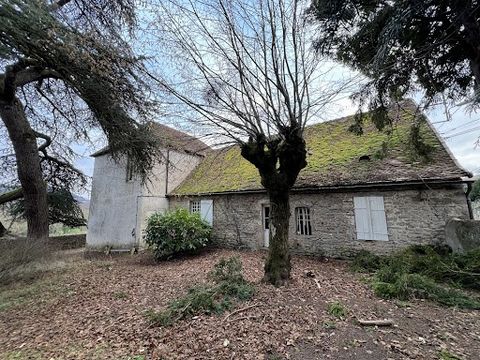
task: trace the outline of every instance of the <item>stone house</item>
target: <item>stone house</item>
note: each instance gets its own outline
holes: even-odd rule
[[[452,217],[471,218],[464,186],[471,174],[460,167],[428,121],[421,123],[420,132],[425,151],[422,157],[411,148],[409,140],[411,125],[414,120],[413,110],[407,107],[390,114],[396,125],[390,133],[379,132],[369,121],[365,121],[363,135],[359,136],[349,131],[352,117],[344,118],[308,126],[304,132],[308,150],[307,167],[301,171],[291,195],[290,241],[293,252],[334,256],[347,256],[362,249],[378,253],[385,253],[412,244],[445,242],[445,222]],[[181,206],[198,213],[213,225],[214,241],[221,246],[257,249],[269,247],[269,202],[266,192],[261,186],[256,168],[241,157],[238,146],[234,146],[213,150],[195,138],[161,125],[156,125],[170,161],[168,167],[164,161],[153,169],[150,188],[129,175],[128,162],[114,163],[108,155],[108,148],[95,154],[95,165],[87,239],[87,246],[139,247],[143,246],[141,235],[147,216],[155,211],[163,211]],[[174,135],[168,138],[163,132]]]

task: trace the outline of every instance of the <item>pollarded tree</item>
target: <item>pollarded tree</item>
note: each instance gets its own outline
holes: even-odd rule
[[[75,154],[71,146],[72,141],[88,141],[91,128],[100,128],[106,135],[114,155],[124,154],[132,158],[138,172],[145,175],[155,158],[157,149],[153,140],[134,119],[147,115],[152,104],[145,100],[144,91],[147,85],[139,79],[143,69],[142,61],[134,55],[128,43],[123,39],[125,25],[134,25],[134,0],[60,0],[56,1],[38,0],[0,0],[0,67],[5,70],[0,75],[0,115],[9,140],[1,160],[10,164],[2,169],[15,169],[24,195],[24,206],[28,227],[28,239],[45,239],[48,235],[47,182],[50,189],[66,189],[70,192],[73,187],[82,184],[84,176],[71,165]],[[3,170],[2,180],[7,178]]]
[[[323,53],[331,55],[367,75],[371,79],[359,95],[361,103],[368,103],[371,110],[375,109],[375,119],[380,127],[389,119],[385,117],[389,102],[419,89],[424,91],[427,106],[435,102],[439,99],[443,102],[466,102],[477,106],[480,99],[480,2],[476,0],[371,0],[312,0],[310,12],[315,16],[320,27],[317,36],[316,48]]]
[[[271,222],[269,254],[265,266],[265,280],[278,286],[289,279],[291,270],[288,235],[290,213],[289,196],[299,173],[306,165],[307,152],[303,134],[307,121],[321,110],[336,93],[325,88],[330,85],[318,81],[326,67],[320,68],[320,62],[312,48],[311,32],[302,2],[297,0],[207,0],[200,2],[179,0],[162,2],[162,10],[157,12],[158,16],[148,29],[158,35],[156,40],[163,44],[160,59],[173,58],[173,63],[158,81],[177,100],[173,103],[183,109],[183,105],[194,112],[185,110],[182,114],[202,125],[223,141],[237,143],[240,147],[242,156],[257,167],[263,185],[269,195],[271,210]]]

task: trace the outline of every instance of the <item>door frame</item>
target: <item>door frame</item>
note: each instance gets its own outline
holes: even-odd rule
[[[268,204],[262,204],[262,236],[263,244],[262,242],[263,247],[268,248],[269,246],[270,226],[270,205]],[[265,209],[268,209],[268,217],[267,214],[266,215],[267,210]],[[268,226],[265,225],[268,224]]]

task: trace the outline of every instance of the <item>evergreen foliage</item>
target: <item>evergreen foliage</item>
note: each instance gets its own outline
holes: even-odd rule
[[[345,318],[347,314],[347,310],[343,304],[338,301],[334,301],[328,305],[327,312],[331,315],[337,318],[341,319]]]
[[[479,199],[480,199],[480,180],[476,180],[473,185],[470,193],[470,197],[471,201],[475,201]]]
[[[144,95],[149,86],[144,80],[145,70],[142,57],[135,54],[127,40],[128,30],[132,30],[135,22],[135,1],[131,0],[62,0],[58,1],[36,0],[0,0],[0,112],[0,116],[5,126],[0,128],[0,139],[5,140],[0,148],[0,168],[3,176],[1,180],[7,184],[22,187],[28,226],[28,238],[43,239],[48,236],[47,205],[46,189],[66,189],[71,192],[86,185],[86,176],[72,165],[77,154],[71,144],[90,142],[91,129],[102,130],[108,141],[111,154],[117,160],[124,156],[130,158],[136,172],[144,179],[155,161],[160,158],[155,139],[143,124],[155,108],[153,102]]]
[[[195,286],[189,289],[186,295],[172,301],[164,312],[156,312],[152,310],[147,311],[145,315],[153,325],[168,326],[175,322],[187,317],[199,314],[218,314],[230,309],[234,306],[235,302],[249,300],[254,294],[254,286],[245,280],[242,273],[242,265],[240,259],[236,257],[232,257],[228,259],[222,259],[215,265],[213,270],[209,274],[209,278],[212,283]]]
[[[61,223],[66,226],[75,227],[86,226],[86,220],[80,207],[77,201],[68,189],[60,189],[56,191],[52,191],[47,194],[48,208],[49,213],[48,216],[49,224]],[[25,218],[25,208],[24,199],[19,199],[8,207],[8,214],[14,218]]]
[[[385,116],[389,103],[421,89],[425,92],[427,105],[440,99],[453,102],[468,100],[478,105],[478,89],[480,82],[480,21],[480,3],[476,0],[397,0],[393,1],[349,0],[342,1],[330,0],[312,0],[310,11],[317,21],[320,27],[315,45],[320,52],[329,55],[366,75],[370,80],[357,96],[361,103],[368,103],[370,109],[377,109],[375,117],[381,127],[390,122]]]
[[[373,287],[377,295],[387,298],[396,298],[404,300],[414,297],[430,299],[445,305],[466,308],[480,309],[480,298],[475,298],[467,295],[459,289],[480,290],[480,248],[464,254],[451,254],[446,247],[437,247],[421,245],[415,245],[390,256],[385,257],[374,255],[366,251],[361,251],[354,259],[351,265],[352,270],[373,273]]]
[[[149,217],[144,237],[145,241],[153,251],[156,260],[170,259],[181,255],[194,253],[204,248],[210,243],[211,237],[211,226],[199,217],[199,213],[189,213],[187,209],[179,208],[165,213],[155,213]]]

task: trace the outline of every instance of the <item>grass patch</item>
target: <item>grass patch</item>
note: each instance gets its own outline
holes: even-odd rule
[[[331,315],[337,318],[341,319],[345,318],[347,314],[347,310],[345,306],[336,300],[335,302],[330,303],[327,308],[327,312]]]
[[[113,297],[114,299],[123,300],[128,298],[128,296],[125,292],[121,291],[119,291],[114,293],[113,292]]]
[[[323,322],[323,328],[331,330],[332,329],[336,329],[336,323],[333,321],[327,321]]]
[[[217,263],[209,274],[210,283],[203,285],[198,285],[193,287],[188,290],[187,294],[169,303],[166,310],[162,312],[158,312],[151,310],[146,311],[145,315],[150,322],[155,325],[168,326],[184,318],[199,314],[216,314],[221,313],[232,308],[236,302],[250,299],[254,293],[254,286],[245,280],[242,273],[242,265],[239,257],[232,257],[228,259],[222,259]]]
[[[0,287],[0,312],[8,310],[19,306],[28,305],[35,303],[44,303],[52,301],[59,296],[69,296],[73,294],[72,290],[67,286],[60,283],[56,277],[45,280],[37,280],[30,284],[19,284],[12,287]]]
[[[35,350],[17,350],[15,351],[9,352],[2,354],[2,358],[6,360],[41,360],[43,355],[39,352]]]
[[[463,359],[451,353],[447,350],[442,350],[439,355],[440,360],[461,360]]]
[[[374,274],[372,281],[373,289],[378,296],[385,298],[394,298],[402,300],[407,300],[413,298],[423,298],[432,300],[444,305],[470,309],[480,309],[480,299],[465,294],[461,289],[480,290],[480,248],[464,254],[453,254],[443,247],[423,246],[415,245],[389,256],[381,257],[362,250],[354,259],[351,264],[352,270]]]

